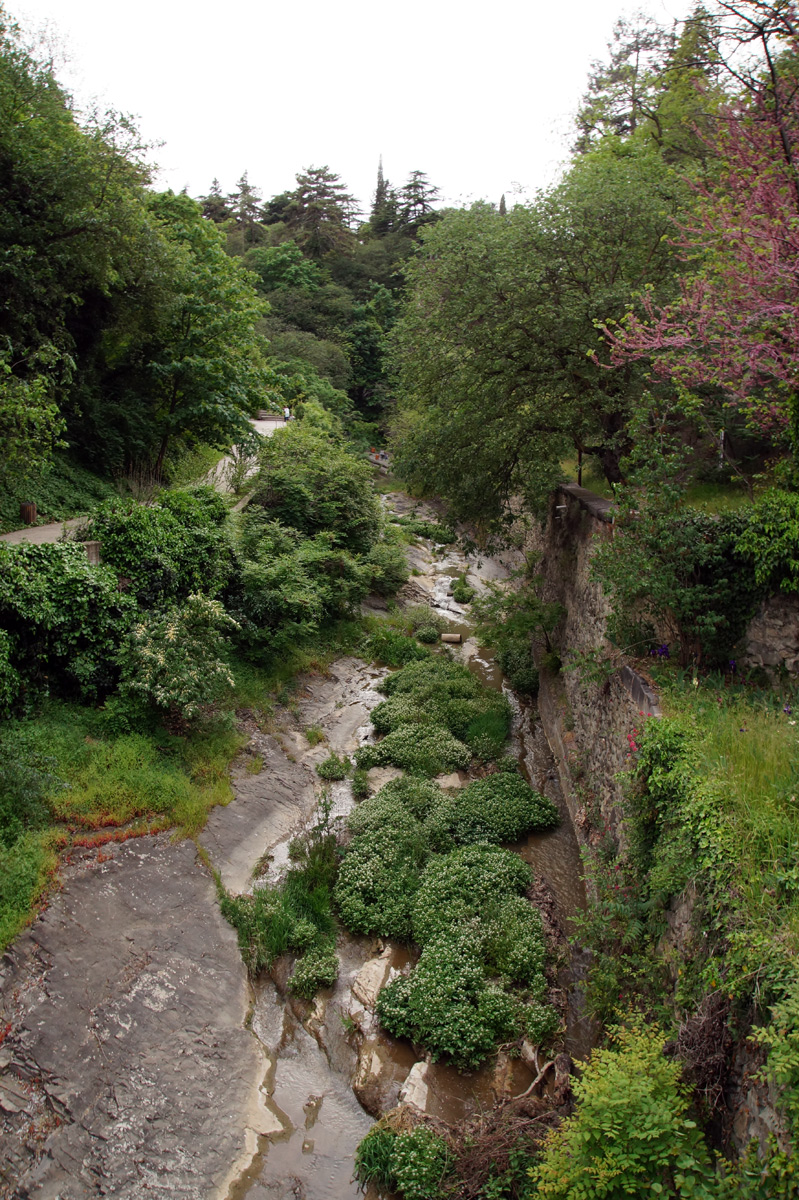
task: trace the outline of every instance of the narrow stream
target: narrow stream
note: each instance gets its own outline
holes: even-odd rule
[[[264,977],[255,983],[251,1025],[269,1061],[262,1089],[275,1131],[262,1137],[252,1166],[230,1191],[228,1200],[343,1200],[360,1195],[351,1177],[354,1151],[374,1121],[355,1095],[375,1113],[395,1106],[404,1089],[431,1115],[453,1124],[524,1090],[534,1077],[524,1062],[501,1055],[477,1071],[461,1075],[449,1065],[420,1062],[409,1044],[387,1036],[378,1026],[367,1001],[410,960],[407,949],[380,940],[341,935],[337,944],[341,973],[332,994],[318,997],[308,1014],[302,1003],[281,997],[286,979]],[[534,705],[523,702],[509,690],[491,653],[477,645],[464,609],[450,595],[452,579],[465,572],[471,585],[480,588],[485,580],[503,578],[508,572],[495,559],[473,560],[452,547],[439,554],[418,548],[411,550],[418,588],[463,638],[459,654],[481,680],[506,694],[513,709],[512,748],[529,783],[558,805],[563,820],[555,831],[530,837],[518,850],[554,894],[559,922],[568,934],[573,916],[586,906],[579,847],[560,789],[557,773]],[[579,982],[586,966],[576,951],[558,981],[570,996],[564,1049],[575,1058],[585,1057],[595,1040],[594,1030],[581,1014]],[[373,687],[383,672],[370,667],[354,699],[369,710],[383,698]],[[333,816],[341,821],[354,804],[349,780],[341,782],[333,789]],[[288,838],[273,848],[266,878],[274,882],[288,867]],[[374,736],[370,724],[356,729],[360,744]],[[398,496],[398,511],[408,511]]]

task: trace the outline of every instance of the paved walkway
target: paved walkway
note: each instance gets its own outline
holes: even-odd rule
[[[37,526],[30,526],[0,535],[0,541],[12,544],[27,543],[37,544],[54,543],[60,540],[64,533],[78,527],[85,521],[87,517],[78,517],[66,521],[54,522]],[[277,420],[264,420],[252,419],[251,423],[255,431],[262,436],[269,437],[278,429],[284,427],[286,423],[283,419]],[[221,491],[229,491],[225,483],[225,473],[227,465],[232,461],[229,457],[224,457],[212,472],[213,478],[208,480]]]

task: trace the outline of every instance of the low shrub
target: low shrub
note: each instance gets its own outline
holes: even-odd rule
[[[424,948],[418,964],[409,976],[400,976],[380,991],[375,1009],[381,1024],[394,1036],[407,1038],[428,1050],[433,1061],[446,1056],[460,1069],[475,1068],[490,1054],[498,1042],[509,1040],[518,1032],[518,1003],[504,991],[487,981],[478,946],[470,932],[449,930],[431,940]]]
[[[482,842],[498,843],[519,841],[526,834],[550,829],[559,823],[559,814],[554,804],[529,786],[520,775],[502,772],[472,782],[458,794],[442,801],[424,826],[432,848],[441,851],[455,845]]]
[[[503,703],[477,715],[469,724],[466,730],[464,740],[476,757],[484,761],[490,761],[500,756],[508,737],[510,724],[510,711],[507,701],[502,697]]]
[[[354,771],[352,781],[352,793],[355,800],[362,800],[370,796],[371,790],[367,773],[364,769],[359,768]]]
[[[65,787],[64,782],[54,774],[57,764],[53,757],[43,754],[33,743],[25,728],[17,726],[4,729],[0,735],[0,845],[10,849],[26,832],[46,826],[50,816],[49,795]]]
[[[457,926],[480,920],[483,914],[509,897],[523,895],[532,883],[532,873],[528,865],[512,852],[494,846],[476,845],[462,847],[445,856],[432,859],[423,875],[413,908],[413,930],[415,940],[422,946],[439,934]]]
[[[465,573],[454,580],[452,591],[453,599],[459,604],[465,605],[471,603],[477,591],[467,583]]]
[[[403,611],[403,617],[409,630],[416,633],[423,628],[433,628],[439,633],[444,632],[449,626],[448,619],[429,604],[414,604],[406,607]]]
[[[378,745],[361,747],[356,753],[356,762],[359,767],[366,768],[393,765],[416,774],[432,776],[467,767],[471,759],[471,753],[467,746],[453,737],[446,729],[440,726],[418,726],[404,725],[389,733]]]
[[[369,590],[384,596],[394,596],[407,580],[409,575],[409,568],[403,545],[387,540],[375,543],[364,558],[364,563],[370,571]]]
[[[335,889],[335,900],[340,917],[346,926],[354,932],[362,934],[372,933],[405,941],[411,938],[411,907],[428,853],[420,820],[444,794],[434,783],[418,779],[404,778],[390,782],[374,796],[364,801],[350,814],[347,825],[353,837],[344,854]]]
[[[334,944],[330,943],[320,943],[309,948],[298,961],[288,981],[289,990],[306,999],[310,1000],[320,988],[333,986],[338,976],[339,966]]]
[[[664,1036],[655,1028],[633,1026],[616,1028],[611,1046],[594,1051],[573,1087],[577,1103],[575,1112],[547,1135],[540,1161],[531,1169],[537,1196],[547,1200],[569,1200],[578,1194],[609,1200],[626,1195],[670,1194],[676,1196],[711,1196],[715,1192],[710,1154],[695,1121],[690,1118],[688,1090],[680,1082],[680,1059],[664,1057]],[[677,1186],[666,1192],[663,1181],[673,1178]]]
[[[401,667],[413,661],[429,658],[431,652],[419,645],[415,639],[397,632],[389,628],[384,628],[371,635],[364,644],[364,654],[375,661],[391,667]]]
[[[425,644],[433,644],[438,642],[440,637],[439,630],[433,626],[423,626],[416,631],[417,640]]]
[[[331,754],[324,760],[316,765],[316,771],[320,778],[327,781],[339,781],[345,779],[351,770],[351,761],[345,756],[339,757],[335,752],[331,752]]]
[[[539,674],[533,659],[532,642],[528,635],[517,639],[508,638],[505,644],[500,647],[496,656],[497,663],[514,691],[524,696],[535,697],[539,689]]]
[[[441,1184],[450,1167],[450,1153],[445,1140],[426,1126],[421,1125],[412,1130],[397,1131],[379,1124],[372,1128],[356,1150],[354,1175],[364,1190],[373,1182],[381,1191],[398,1192],[407,1200],[435,1200],[440,1194]]]
[[[390,1168],[395,1184],[395,1189],[407,1200],[435,1200],[440,1194],[440,1185],[450,1166],[450,1154],[445,1140],[427,1127],[421,1125],[409,1132],[400,1132],[393,1143],[390,1164]]]

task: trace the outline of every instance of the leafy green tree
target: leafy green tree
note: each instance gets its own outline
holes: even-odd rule
[[[610,313],[623,316],[634,293],[647,283],[667,293],[673,288],[674,256],[667,239],[686,187],[653,149],[610,142],[578,162],[563,183],[530,206],[517,205],[503,219],[492,205],[478,204],[468,211],[451,211],[425,233],[420,254],[408,265],[409,303],[392,336],[392,358],[400,393],[394,436],[396,466],[412,484],[446,497],[456,515],[496,529],[512,518],[511,503],[516,496],[537,507],[560,475],[560,461],[571,448],[597,454],[609,481],[622,480],[620,461],[629,444],[626,422],[643,385],[642,371],[612,371],[587,353],[599,344],[595,323]]]
[[[198,205],[187,197],[168,193],[152,198],[151,207],[158,229],[171,251],[174,273],[153,339],[142,347],[144,375],[149,382],[152,425],[158,438],[154,462],[155,475],[160,476],[171,438],[189,433],[193,439],[223,446],[249,435],[248,414],[258,406],[270,380],[254,325],[265,309],[255,293],[248,273],[225,253],[222,237],[216,228],[203,220]]]
[[[277,290],[300,289],[306,292],[317,292],[322,283],[324,276],[318,265],[306,258],[294,242],[290,241],[273,246],[257,246],[247,253],[244,260],[246,266],[257,275],[259,282],[256,287],[265,295]]]

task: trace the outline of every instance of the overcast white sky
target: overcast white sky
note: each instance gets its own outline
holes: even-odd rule
[[[330,165],[367,209],[381,153],[387,179],[401,185],[412,169],[424,170],[451,204],[509,196],[520,186],[527,195],[552,182],[572,140],[570,120],[584,91],[590,60],[603,57],[617,16],[641,7],[664,22],[686,14],[688,0],[568,0],[497,0],[492,4],[470,0],[427,0],[416,5],[354,0],[345,5],[317,0],[303,2],[180,0],[4,0],[7,10],[30,31],[49,21],[69,60],[58,73],[81,104],[96,96],[105,106],[136,115],[145,138],[164,143],[153,154],[160,168],[158,185],[203,195],[216,176],[227,193],[245,169],[266,198],[293,186],[295,173],[306,165]]]

